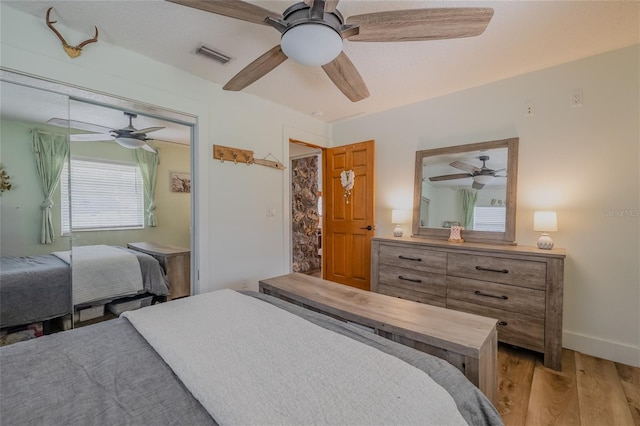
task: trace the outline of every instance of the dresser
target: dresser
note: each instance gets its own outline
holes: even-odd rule
[[[164,270],[169,282],[170,289],[169,300],[191,295],[190,294],[190,249],[167,246],[151,242],[135,242],[126,244],[128,248],[148,254],[157,259]]]
[[[481,244],[477,243],[452,243],[445,241],[414,238],[387,238],[377,237],[372,240],[371,290],[378,293],[497,319],[499,341],[536,351],[544,354],[544,366],[561,370],[563,287],[564,261],[566,254],[563,249],[541,250],[536,247]]]

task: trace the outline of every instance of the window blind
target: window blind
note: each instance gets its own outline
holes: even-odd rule
[[[480,231],[505,232],[506,208],[504,207],[475,207],[474,211],[473,230]]]
[[[71,158],[70,163],[66,163],[62,171],[61,182],[62,233],[69,233],[73,223],[73,231],[144,228],[144,194],[141,174],[137,165],[79,159]],[[71,204],[71,218],[69,208],[69,200]]]

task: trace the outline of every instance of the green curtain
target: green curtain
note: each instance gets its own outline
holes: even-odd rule
[[[463,225],[465,229],[470,229],[473,223],[473,219],[474,209],[477,199],[478,194],[477,190],[473,189],[465,189],[460,189],[460,196],[462,201],[463,213]]]
[[[54,204],[52,198],[54,192],[57,187],[64,164],[69,154],[69,143],[66,135],[62,134],[55,134],[41,131],[33,129],[32,147],[35,157],[37,172],[39,176],[44,197],[44,201],[41,205],[42,214],[41,225],[41,244],[51,244],[55,239],[55,231],[53,225],[51,210]]]
[[[143,182],[144,190],[147,201],[148,199],[147,216],[147,225],[154,228],[156,225],[155,212],[156,207],[155,202],[155,192],[157,172],[159,161],[159,156],[157,152],[156,153],[140,149],[134,149],[133,153],[140,170]]]

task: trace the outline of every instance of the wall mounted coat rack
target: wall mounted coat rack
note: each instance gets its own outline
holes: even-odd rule
[[[235,164],[244,163],[248,165],[255,164],[278,169],[283,171],[286,167],[281,162],[277,161],[267,160],[266,158],[272,154],[267,155],[264,159],[255,159],[253,151],[231,147],[217,145],[213,145],[213,158],[218,160],[222,163],[229,161]]]

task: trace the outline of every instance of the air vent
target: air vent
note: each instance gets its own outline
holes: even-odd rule
[[[225,64],[233,58],[222,53],[203,45],[199,45],[195,50],[195,53],[205,56],[209,58],[217,61],[223,64]]]

